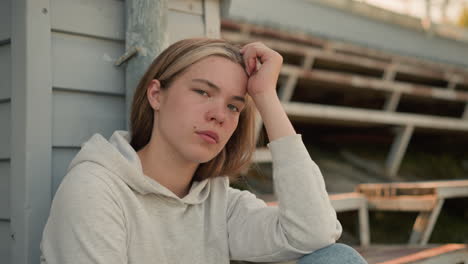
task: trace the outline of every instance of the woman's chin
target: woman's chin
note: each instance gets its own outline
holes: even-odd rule
[[[205,151],[195,151],[190,153],[186,156],[187,160],[190,160],[197,163],[206,163],[210,161],[215,158],[218,154],[220,152],[216,153]]]
[[[205,158],[197,157],[199,158],[193,159],[191,160],[193,161],[200,164],[206,163],[212,160],[215,157],[209,157]]]

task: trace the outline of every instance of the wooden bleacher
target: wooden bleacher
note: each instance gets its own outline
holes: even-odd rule
[[[416,130],[426,130],[432,133],[447,132],[468,133],[468,69],[458,66],[395,54],[339,41],[320,38],[297,32],[288,32],[225,19],[222,23],[222,37],[234,43],[243,44],[259,40],[282,54],[284,61],[279,80],[278,92],[285,110],[292,121],[313,124],[329,124],[348,127],[393,127],[396,133],[382,172],[395,179],[411,138]],[[468,246],[461,244],[427,245],[429,238],[445,199],[468,196],[468,181],[371,184],[358,185],[355,192],[329,195],[336,212],[357,210],[359,219],[360,245],[355,247],[370,264],[436,263],[457,264],[468,264]],[[371,243],[368,216],[368,210],[420,211],[408,245],[376,245]],[[268,148],[259,147],[253,157],[258,164],[272,162]],[[259,196],[271,206],[277,206],[273,195]],[[257,122],[257,136],[261,133],[262,124]]]
[[[396,132],[393,144],[389,152],[383,171],[391,177],[396,176],[407,147],[415,130],[447,131],[468,133],[468,69],[457,66],[390,53],[342,42],[315,37],[298,32],[287,32],[225,19],[222,23],[222,37],[232,42],[242,44],[254,41],[261,41],[282,54],[284,59],[284,64],[281,71],[279,93],[285,109],[292,121],[308,122],[312,124],[326,123],[342,126],[395,127]],[[255,156],[258,162],[267,162],[271,160],[267,149],[261,147]],[[261,123],[257,127],[260,134]]]
[[[356,249],[366,260],[370,264],[464,264],[468,263],[468,246],[464,244],[448,244],[444,245],[411,246],[391,245],[380,245],[369,247],[364,249],[356,248]]]
[[[407,211],[420,212],[415,221],[409,243],[416,244],[426,245],[428,242],[445,200],[455,198],[464,198],[468,197],[468,180],[454,180],[452,181],[437,181],[415,182],[384,183],[368,184],[361,184],[356,187],[356,191],[365,195],[367,199],[369,210],[399,211]]]
[[[428,245],[427,243],[445,199],[468,197],[468,180],[460,180],[456,181],[442,181],[402,183],[372,184],[359,184],[354,193],[334,194],[329,196],[333,206],[338,213],[353,210],[358,210],[360,245],[353,247],[371,264],[468,264],[468,245],[462,244]],[[368,216],[368,209],[373,210],[398,211],[416,211],[420,213],[415,222],[409,243],[409,245],[379,245],[370,243],[370,230]],[[273,196],[259,196],[266,201],[269,206],[278,206]],[[284,264],[294,264],[294,261],[281,263]]]

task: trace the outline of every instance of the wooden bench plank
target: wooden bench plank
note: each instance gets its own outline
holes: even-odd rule
[[[410,264],[408,263],[417,264],[457,264],[465,262],[468,256],[467,245],[461,244],[450,244],[440,245],[435,244],[431,245],[422,246],[418,245],[373,245],[366,248],[358,247],[354,247],[366,260],[370,264]]]
[[[373,183],[359,184],[360,188],[374,188],[384,186],[388,186],[390,183],[393,188],[403,188],[407,189],[422,188],[449,187],[468,186],[468,180],[443,180],[439,181],[428,181],[406,182],[383,183]]]
[[[446,180],[444,181],[402,182],[384,183],[379,183],[359,184],[356,188],[357,192],[363,193],[367,196],[380,196],[413,195],[436,194],[440,197],[445,198],[465,197],[468,196],[468,180]]]
[[[291,74],[295,74],[302,78],[309,80],[314,80],[349,86],[354,88],[363,89],[379,90],[382,91],[391,92],[395,91],[400,93],[414,96],[431,98],[452,101],[468,102],[468,92],[449,90],[439,88],[426,85],[405,83],[397,81],[388,81],[375,78],[364,77],[353,74],[345,74],[316,69],[312,70],[304,70],[296,66],[290,65],[283,65],[281,73],[286,75]]]
[[[340,124],[344,121],[349,121],[358,124],[366,124],[397,125],[401,126],[413,124],[417,128],[428,128],[440,130],[468,131],[468,122],[464,122],[456,118],[430,116],[417,114],[384,112],[377,110],[358,109],[349,107],[333,106],[310,103],[284,103],[283,106],[291,120],[300,120],[312,122],[318,120],[334,120]]]
[[[396,245],[394,244],[390,245],[374,244],[369,247],[365,248],[359,247],[354,247],[366,260],[370,264],[374,264],[381,263],[387,261],[416,253],[424,250],[433,248],[439,246],[428,245],[424,246],[414,245]]]
[[[436,258],[436,257],[440,259],[441,255],[447,255],[457,253],[461,253],[462,258],[461,259],[463,261],[468,261],[468,249],[467,245],[461,244],[448,244],[436,248],[428,249],[406,256],[395,259],[388,261],[378,263],[381,264],[398,264],[421,263],[426,263],[432,258]],[[456,260],[452,258],[452,262],[435,262],[431,261],[432,263],[436,263],[453,264],[459,263],[460,260],[459,255]],[[451,258],[446,258],[444,259],[448,260]]]
[[[368,202],[369,210],[400,211],[431,211],[435,206],[438,198],[434,195],[425,195],[423,196],[407,196],[385,197],[367,197]]]

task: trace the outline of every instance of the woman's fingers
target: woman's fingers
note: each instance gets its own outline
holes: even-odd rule
[[[250,77],[257,69],[257,59],[259,59],[260,63],[262,63],[266,60],[264,58],[267,47],[262,43],[258,42],[255,42],[244,45],[241,49],[240,52],[243,54],[244,60],[246,66],[246,70]]]
[[[262,94],[265,92],[269,93],[276,88],[277,81],[283,60],[281,55],[277,52],[260,42],[255,42],[244,45],[240,50],[245,64],[245,69],[249,77],[248,92],[251,96]]]
[[[244,62],[245,64],[246,70],[249,76],[250,76],[255,69],[256,62],[256,58],[255,51],[250,44],[253,44],[251,43],[243,47],[244,48],[240,51],[243,55]]]
[[[245,56],[249,56],[252,49],[255,53],[255,57],[259,57],[262,64],[267,58],[268,60],[268,55],[272,55],[272,56],[277,53],[277,52],[271,49],[264,44],[260,42],[255,42],[244,45],[241,49],[241,53]]]
[[[257,64],[257,60],[256,57],[252,57],[250,60],[250,75],[251,75],[257,70],[256,68]]]

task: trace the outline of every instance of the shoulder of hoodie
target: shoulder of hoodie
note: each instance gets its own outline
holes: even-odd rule
[[[81,200],[85,197],[90,198],[92,197],[95,200],[111,200],[116,203],[122,209],[122,204],[116,193],[116,184],[115,180],[119,177],[109,177],[109,173],[113,173],[92,162],[84,162],[72,168],[65,176],[60,184],[54,197],[54,199],[60,199],[67,200],[71,202],[76,202],[77,200]]]

